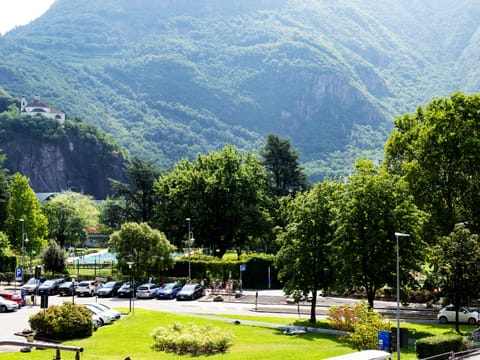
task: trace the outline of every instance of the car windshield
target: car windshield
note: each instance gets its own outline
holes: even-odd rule
[[[150,288],[147,286],[140,286],[139,285],[138,290],[147,290]]]
[[[114,282],[109,282],[105,284],[104,287],[105,288],[113,288],[115,284]]]
[[[195,289],[196,285],[185,285],[182,290],[184,290],[191,291]]]
[[[79,286],[88,286],[91,284],[88,282],[80,282]]]
[[[26,285],[35,285],[38,281],[38,280],[34,278],[30,278],[27,282]]]
[[[162,287],[165,291],[166,290],[173,289],[175,284],[171,283],[169,284],[167,284]]]
[[[42,286],[47,287],[52,285],[53,283],[54,285],[54,281],[52,280],[49,280],[45,281],[42,285]]]

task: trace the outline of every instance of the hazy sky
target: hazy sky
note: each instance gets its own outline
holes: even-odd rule
[[[41,15],[50,7],[54,0],[0,0],[0,34],[4,34],[16,26],[27,24]]]

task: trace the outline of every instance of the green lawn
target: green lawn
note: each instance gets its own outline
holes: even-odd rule
[[[305,359],[322,359],[355,351],[346,344],[343,340],[332,335],[309,333],[303,335],[291,336],[286,335],[280,330],[258,326],[236,325],[228,321],[210,319],[194,316],[189,316],[136,309],[135,314],[99,329],[91,338],[65,342],[64,345],[78,346],[85,349],[80,359],[122,360],[129,355],[132,360],[145,359],[182,359],[193,358],[189,356],[181,356],[157,352],[151,349],[152,339],[150,334],[154,328],[161,326],[167,326],[176,321],[186,324],[192,322],[197,324],[212,323],[217,326],[227,328],[236,335],[232,346],[227,353],[210,356],[196,356],[195,359],[207,358],[211,360],[219,359],[226,360],[234,359],[243,360],[282,359],[286,357],[292,357],[296,360]],[[453,326],[408,324],[410,337],[421,337],[453,331]],[[6,359],[51,360],[55,355],[55,350],[34,350],[30,353],[0,353],[0,359]],[[271,323],[293,324],[299,320],[270,317],[240,316],[229,316],[221,315],[222,318],[230,317],[234,319],[245,320],[253,320]],[[412,344],[407,351],[402,351],[402,359],[416,359],[414,346]],[[75,354],[70,352],[62,351],[62,360],[75,359]],[[463,331],[473,331],[473,327],[464,327]]]

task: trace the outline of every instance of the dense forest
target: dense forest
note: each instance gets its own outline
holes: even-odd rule
[[[354,158],[382,158],[382,147],[392,128],[392,119],[438,96],[447,96],[458,89],[467,93],[478,91],[479,75],[475,61],[479,57],[478,36],[478,20],[480,5],[465,0],[456,2],[387,0],[380,3],[355,1],[271,0],[247,0],[232,3],[221,0],[131,1],[121,0],[89,1],[57,0],[43,16],[26,26],[15,29],[0,38],[0,86],[17,98],[38,95],[73,118],[81,118],[111,135],[133,155],[157,161],[163,168],[170,168],[181,158],[193,159],[197,154],[220,149],[231,143],[243,151],[260,149],[267,133],[276,133],[291,140],[293,146],[299,150],[310,180],[315,181],[327,176],[342,176],[352,171]]]

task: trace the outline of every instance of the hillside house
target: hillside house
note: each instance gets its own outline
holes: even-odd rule
[[[21,105],[20,114],[23,115],[39,116],[43,116],[57,120],[63,125],[65,118],[65,113],[57,109],[49,107],[47,104],[40,100],[40,96],[35,96],[33,101],[29,102],[23,97],[21,101]]]

